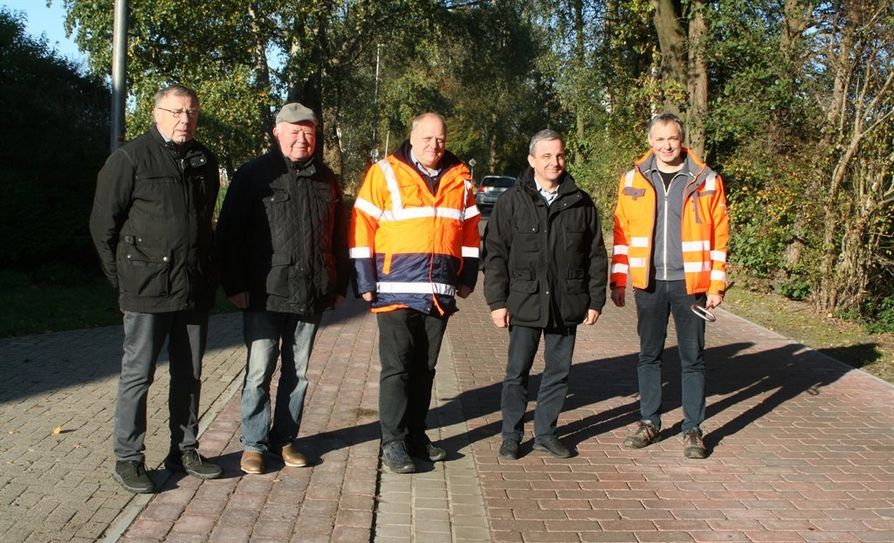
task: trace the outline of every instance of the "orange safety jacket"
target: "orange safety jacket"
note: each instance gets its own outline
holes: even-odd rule
[[[476,205],[468,168],[449,152],[444,155],[436,193],[432,194],[416,167],[395,153],[371,166],[355,200],[349,237],[350,255],[354,265],[355,285],[358,293],[375,292],[372,312],[383,312],[403,308],[410,308],[426,313],[450,314],[456,311],[455,296],[458,286],[474,288],[478,273],[479,241],[478,226],[480,215]]]
[[[726,287],[726,269],[729,223],[725,192],[721,177],[707,166],[691,151],[683,149],[698,170],[691,178],[684,189],[681,221],[682,244],[681,249],[683,260],[685,281],[688,294],[703,293],[715,294],[723,293]],[[648,286],[654,238],[657,198],[653,185],[642,173],[641,167],[651,159],[651,150],[620,178],[617,204],[614,217],[614,241],[611,270],[611,288],[627,287],[628,273],[633,287],[643,289]]]

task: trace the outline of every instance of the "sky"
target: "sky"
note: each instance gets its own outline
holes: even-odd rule
[[[46,0],[0,0],[0,6],[4,6],[8,11],[17,12],[25,12],[27,17],[26,32],[33,37],[38,38],[45,34],[51,47],[55,48],[60,55],[78,64],[86,64],[86,55],[80,52],[72,39],[66,37],[63,25],[66,13],[63,7],[63,0],[52,0],[51,7],[46,6]]]

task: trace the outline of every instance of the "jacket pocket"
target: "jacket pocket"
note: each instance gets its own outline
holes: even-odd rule
[[[288,203],[290,197],[289,193],[284,190],[274,190],[273,193],[263,199],[271,232],[281,227],[289,220]]]
[[[590,303],[586,273],[584,269],[576,268],[571,268],[566,271],[562,298],[558,304],[563,321],[568,322],[579,322],[583,321]]]
[[[137,246],[131,236],[126,236],[119,246],[118,278],[120,287],[123,292],[140,296],[154,297],[167,296],[170,292],[170,279],[171,259],[169,251],[163,251],[156,254]]]
[[[531,223],[517,223],[514,225],[515,237],[514,247],[521,252],[526,252],[535,253],[540,251],[540,225],[535,222]]]
[[[538,295],[539,287],[539,283],[535,275],[532,270],[524,269],[516,269],[511,272],[509,294],[507,300],[507,306],[512,316],[524,321],[534,321],[539,320],[541,315],[540,300]]]
[[[271,257],[271,262],[266,281],[266,293],[282,297],[289,297],[291,292],[289,278],[291,267],[291,254],[274,253]]]

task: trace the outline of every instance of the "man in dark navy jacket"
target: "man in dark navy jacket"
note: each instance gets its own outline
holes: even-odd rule
[[[523,437],[523,419],[527,406],[529,374],[542,335],[545,339],[545,367],[538,394],[534,425],[534,448],[560,458],[570,457],[572,452],[558,440],[557,422],[564,403],[578,324],[595,324],[606,300],[607,260],[597,210],[590,196],[578,187],[565,169],[564,143],[559,134],[549,129],[535,133],[530,143],[528,161],[530,166],[521,175],[518,183],[497,200],[485,233],[485,275],[484,292],[495,326],[509,328],[510,338],[507,369],[503,384],[501,402],[503,422],[500,457],[518,459],[520,441]]]

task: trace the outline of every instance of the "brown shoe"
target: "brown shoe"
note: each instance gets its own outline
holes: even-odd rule
[[[247,474],[262,474],[264,471],[264,461],[262,453],[251,451],[244,451],[240,463],[240,469]]]
[[[623,446],[627,448],[639,449],[647,446],[659,440],[659,430],[652,424],[644,421],[640,421],[637,431],[633,434],[627,437],[623,442]]]
[[[692,429],[683,434],[684,446],[684,457],[691,459],[703,459],[707,457],[707,451],[702,438],[702,432],[698,429]]]
[[[277,451],[273,451],[274,453],[281,457],[285,465],[291,467],[305,467],[309,464],[306,456],[301,453],[295,448],[293,444],[287,444]]]

